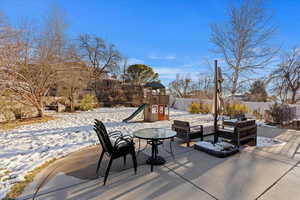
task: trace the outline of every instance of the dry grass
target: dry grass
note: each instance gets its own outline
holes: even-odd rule
[[[28,125],[37,123],[41,123],[56,119],[55,117],[51,116],[45,116],[41,118],[40,117],[30,118],[23,119],[10,121],[6,122],[1,122],[0,125],[0,130],[8,131],[13,129],[24,125]]]
[[[32,182],[35,176],[39,173],[45,168],[55,161],[56,161],[56,159],[52,159],[52,160],[46,162],[40,166],[31,171],[24,177],[24,181],[20,181],[20,182],[14,184],[11,189],[9,193],[7,195],[3,200],[13,200],[17,198],[23,191],[28,184]]]
[[[4,171],[1,175],[0,173],[0,179],[5,176],[11,173],[11,171],[9,170]],[[4,169],[3,168],[3,170],[4,170]]]

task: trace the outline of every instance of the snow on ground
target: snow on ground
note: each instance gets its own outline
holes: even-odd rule
[[[256,120],[256,122],[257,126],[262,127],[276,128],[276,126],[269,125],[265,122],[262,120]]]
[[[233,147],[233,145],[229,143],[222,141],[215,144],[214,144],[211,142],[204,141],[200,141],[196,143],[197,145],[211,150],[218,151],[222,151],[227,148],[232,147]],[[284,142],[276,139],[270,138],[269,138],[261,136],[257,136],[257,142],[256,147],[270,147],[276,145],[282,145],[287,144]]]
[[[220,151],[228,150],[228,148],[232,148],[235,146],[231,144],[223,141],[213,144],[212,142],[202,141],[198,142],[195,144],[204,148],[212,150],[222,152]]]
[[[262,136],[258,136],[257,138],[257,142],[256,146],[259,147],[268,147],[276,145],[283,145],[286,143],[284,142],[276,139],[264,137]]]
[[[13,183],[23,180],[24,176],[29,171],[35,168],[49,159],[61,157],[69,153],[88,146],[98,143],[97,137],[93,130],[94,119],[98,119],[104,122],[109,131],[120,130],[125,134],[130,134],[134,131],[143,128],[157,127],[170,128],[173,119],[190,121],[192,125],[199,123],[204,124],[204,131],[211,131],[212,115],[193,115],[186,112],[171,109],[170,121],[160,121],[153,123],[123,123],[122,120],[126,118],[136,110],[136,108],[122,108],[101,108],[90,111],[68,114],[57,114],[58,119],[39,124],[28,125],[6,132],[0,132],[0,199],[4,197],[9,190]]]

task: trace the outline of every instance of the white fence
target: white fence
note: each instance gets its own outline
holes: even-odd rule
[[[212,103],[212,100],[204,100],[188,98],[177,98],[171,97],[170,100],[170,105],[174,108],[180,110],[188,111],[188,108],[190,104],[194,102],[199,103],[201,102],[199,101],[206,103]],[[266,109],[267,111],[271,105],[275,103],[273,102],[248,102],[242,101],[241,103],[245,104],[249,107],[250,111],[250,113],[255,110],[259,111],[262,115]],[[289,105],[292,107],[296,107],[296,118],[300,119],[300,105],[298,104]]]

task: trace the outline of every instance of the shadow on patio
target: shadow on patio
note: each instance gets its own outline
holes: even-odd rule
[[[96,166],[100,153],[99,146],[94,146],[71,154],[65,158],[59,160],[42,172],[36,179],[34,183],[27,187],[21,199],[30,199],[38,187],[37,199],[136,199],[229,199],[254,199],[258,197],[287,171],[291,168],[293,163],[287,163],[283,161],[274,159],[251,152],[242,150],[240,154],[224,159],[216,158],[198,151],[180,145],[181,140],[176,140],[174,147],[175,160],[160,148],[159,153],[168,160],[164,166],[155,167],[151,174],[149,166],[144,164],[149,154],[148,149],[139,155],[138,160],[139,165],[137,175],[134,175],[131,158],[129,156],[125,167],[123,164],[123,160],[121,159],[114,161],[112,167],[108,180],[107,185],[103,187],[103,177],[96,179],[95,172]],[[108,161],[105,159],[100,170],[100,175],[103,175]],[[164,147],[168,147],[167,143]]]

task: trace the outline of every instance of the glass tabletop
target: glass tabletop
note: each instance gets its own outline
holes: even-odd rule
[[[148,128],[144,129],[141,129],[134,132],[133,135],[138,138],[143,139],[166,139],[171,138],[176,136],[176,132],[169,129],[159,128]]]

